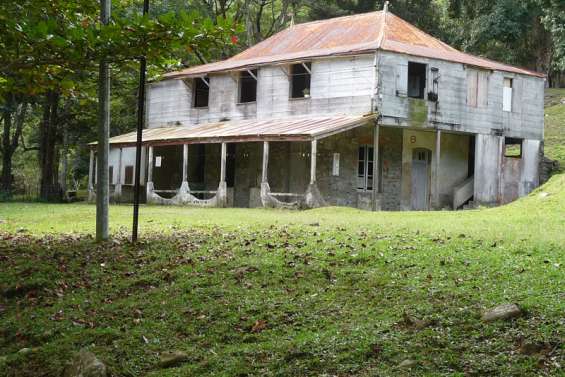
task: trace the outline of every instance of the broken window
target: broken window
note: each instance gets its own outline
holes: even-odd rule
[[[420,63],[408,62],[408,97],[424,99],[425,94],[426,82],[426,65]]]
[[[504,154],[505,157],[514,158],[521,158],[522,156],[522,139],[506,137],[505,139]]]
[[[205,78],[194,78],[194,108],[203,108],[208,107],[209,97],[209,81]]]
[[[311,63],[301,63],[299,64],[295,64],[290,66],[291,84],[291,98],[306,98],[310,97],[311,73]]]
[[[247,103],[256,101],[257,93],[257,70],[252,70],[250,71],[244,71],[240,72],[239,83],[239,103]]]
[[[109,166],[109,184],[113,184],[114,183],[113,174],[113,166]]]
[[[504,78],[503,87],[503,111],[511,112],[512,110],[513,83],[513,79],[511,78]]]
[[[134,167],[131,165],[127,165],[125,168],[125,179],[124,184],[129,185],[133,185],[134,177]]]
[[[488,80],[489,74],[485,71],[473,69],[467,69],[467,102],[468,106],[473,107],[486,107],[488,104]]]

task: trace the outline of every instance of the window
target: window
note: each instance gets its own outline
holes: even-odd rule
[[[514,158],[521,158],[522,154],[522,139],[505,137],[504,155],[505,157]]]
[[[209,81],[205,78],[195,78],[193,84],[194,82],[194,108],[203,108],[208,107],[209,97]]]
[[[426,66],[425,64],[409,62],[408,65],[408,97],[424,99],[426,84]]]
[[[109,174],[108,172],[109,176],[109,184],[114,184],[113,173],[113,166],[109,166]]]
[[[311,73],[311,63],[301,63],[299,64],[295,64],[290,67],[291,83],[291,98],[306,98],[310,97]]]
[[[247,103],[256,101],[257,93],[257,70],[253,70],[251,71],[244,71],[240,72],[239,83],[239,103]]]
[[[471,107],[487,107],[488,103],[488,72],[474,69],[467,69],[467,105]]]
[[[511,112],[512,111],[513,83],[513,79],[511,78],[504,78],[503,87],[503,111]]]
[[[125,168],[125,179],[124,184],[129,185],[133,185],[134,183],[134,167],[131,165],[127,165]]]
[[[357,186],[358,190],[365,191],[372,191],[373,173],[373,147],[368,145],[364,145],[359,147],[358,154],[358,165]]]

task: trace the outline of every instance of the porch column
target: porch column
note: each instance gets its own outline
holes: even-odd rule
[[[440,181],[439,175],[440,171],[440,159],[441,153],[440,155],[441,149],[440,151],[441,143],[441,130],[437,129],[436,132],[436,139],[435,162],[435,173],[434,202],[436,209],[440,209],[440,197],[439,193]]]
[[[317,158],[316,160],[317,150],[317,139],[316,141],[315,139],[311,141],[311,159],[310,180],[310,184],[313,185],[316,183],[316,166]]]
[[[152,183],[153,173],[153,167],[154,163],[153,158],[153,146],[149,146],[148,149],[148,164],[147,181]]]
[[[94,167],[94,159],[95,157],[94,152],[95,154],[94,149],[91,149],[90,152],[89,168],[88,183],[88,191],[89,201],[92,201],[94,198],[94,180],[93,182],[94,176],[93,177]]]
[[[188,176],[187,177],[188,163],[188,144],[183,144],[183,166],[182,179],[182,183],[187,182]]]
[[[146,194],[146,199],[147,203],[152,203],[152,199],[153,195],[154,187],[152,179],[153,177],[153,164],[154,166],[153,157],[153,147],[149,145],[148,150],[148,166],[147,173]]]
[[[119,148],[118,171],[117,169],[117,182],[115,186],[114,194],[117,200],[118,199],[119,200],[121,196],[122,186],[122,168],[123,152],[123,148]]]
[[[262,184],[267,183],[268,183],[267,169],[268,169],[269,149],[269,142],[265,141],[263,144],[263,150],[262,171],[262,181],[261,179]]]
[[[373,134],[374,138],[373,143],[373,164],[372,175],[373,179],[372,186],[372,211],[377,211],[377,199],[379,187],[379,168],[378,170],[379,164],[379,134],[380,128],[378,123],[375,123]]]
[[[227,207],[227,194],[226,171],[227,149],[227,145],[225,142],[221,144],[221,156],[220,177],[220,181],[216,196],[217,198],[218,207]]]

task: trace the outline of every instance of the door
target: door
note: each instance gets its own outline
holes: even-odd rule
[[[419,148],[413,150],[411,185],[411,210],[429,210],[429,192],[430,170],[431,150]]]

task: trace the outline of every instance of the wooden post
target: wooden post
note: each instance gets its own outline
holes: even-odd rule
[[[227,149],[227,144],[222,142],[221,147],[221,161],[220,178],[220,182],[225,182],[226,176],[226,169]]]
[[[183,147],[183,167],[182,178],[182,182],[187,182],[188,176],[188,144],[184,144]]]
[[[267,171],[268,167],[269,151],[269,142],[265,141],[263,144],[263,151],[262,172],[262,183],[267,183],[268,181]]]
[[[440,151],[441,143],[441,130],[437,129],[436,132],[436,139],[435,162],[435,179],[434,198],[436,208],[439,209],[440,205],[439,193],[440,181],[439,175],[440,171],[440,159],[441,153],[440,155],[441,149]]]
[[[317,154],[317,139],[316,141],[315,139],[311,141],[311,155],[310,184],[315,184],[316,182],[316,166],[317,158],[316,160]]]
[[[94,180],[93,182],[94,176],[93,177],[94,169],[94,149],[91,149],[90,152],[89,170],[88,183],[88,189],[91,190],[93,189],[94,185]]]
[[[152,182],[153,174],[153,164],[154,166],[153,157],[153,146],[149,146],[148,149],[148,167],[147,178],[147,182]]]
[[[375,123],[373,134],[374,138],[373,143],[373,154],[372,185],[372,211],[377,211],[377,199],[379,187],[379,168],[378,170],[379,164],[379,134],[380,128],[378,123]]]

